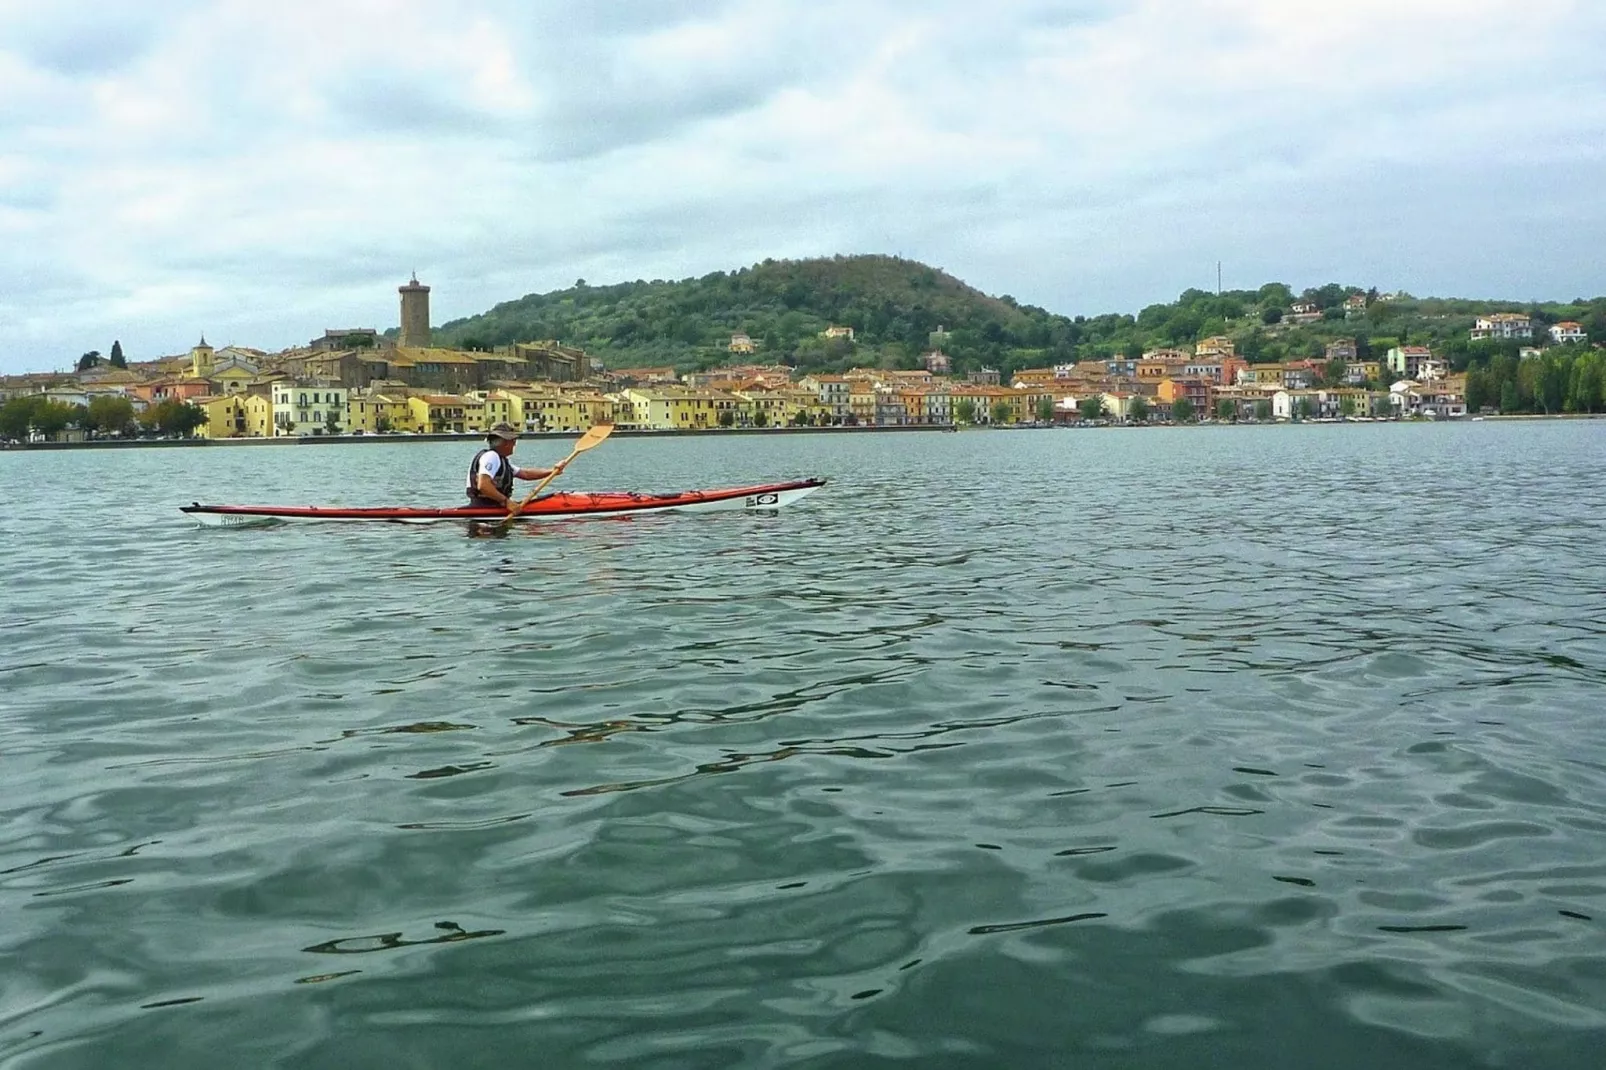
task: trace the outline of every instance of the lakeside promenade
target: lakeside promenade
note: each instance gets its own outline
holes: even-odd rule
[[[769,436],[811,434],[864,434],[999,431],[1127,429],[1137,430],[1170,427],[1217,428],[1224,427],[1272,427],[1308,424],[1351,424],[1505,422],[1606,419],[1606,413],[1560,413],[1552,414],[1493,414],[1445,419],[1377,418],[1245,421],[1206,420],[1180,424],[1170,422],[1141,424],[1114,422],[1095,425],[1057,423],[1036,425],[926,425],[794,426],[758,428],[650,429],[619,429],[612,433],[618,437],[663,438],[704,438],[734,436]],[[380,443],[476,442],[484,437],[480,432],[446,433],[399,433],[368,435],[279,436],[264,438],[102,438],[69,442],[0,443],[0,453],[52,450],[226,447],[254,447]],[[525,432],[521,437],[527,441],[579,439],[583,431]]]
[[[247,447],[381,443],[477,442],[485,437],[483,432],[452,432],[260,437],[252,438],[99,438],[80,441],[49,441],[0,446],[0,450],[29,451],[87,449]],[[666,438],[701,438],[757,435],[923,433],[958,431],[958,425],[946,425],[856,426],[689,429],[618,429],[612,433],[617,437]],[[521,439],[530,441],[578,439],[584,431],[523,432]]]

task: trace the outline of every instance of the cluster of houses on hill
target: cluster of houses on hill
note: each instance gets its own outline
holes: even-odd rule
[[[583,430],[600,423],[655,431],[793,425],[933,426],[1159,419],[1175,417],[1263,419],[1466,415],[1465,380],[1425,346],[1395,346],[1380,360],[1361,359],[1351,338],[1332,342],[1322,358],[1253,365],[1238,354],[1231,338],[1209,337],[1192,347],[1021,370],[1005,380],[988,368],[957,378],[940,346],[924,354],[920,369],[857,368],[838,374],[798,374],[784,365],[748,363],[681,375],[671,368],[604,369],[578,348],[554,342],[519,343],[486,352],[437,347],[430,343],[428,288],[414,279],[401,287],[401,331],[394,341],[369,328],[332,329],[304,345],[273,354],[234,345],[215,350],[203,339],[186,354],[122,367],[91,360],[77,372],[0,378],[0,402],[31,393],[73,408],[106,396],[126,398],[136,412],[167,401],[187,402],[205,415],[197,433],[215,439],[402,433],[469,433],[506,421],[528,432]],[[1535,325],[1521,313],[1496,313],[1476,319],[1473,338],[1532,339]],[[1581,325],[1563,321],[1548,328],[1557,343],[1584,340]],[[752,357],[758,345],[739,332],[728,346],[732,358]],[[852,327],[831,325],[822,336],[853,342]],[[1322,318],[1322,309],[1295,305],[1291,317]],[[1365,312],[1365,296],[1353,295],[1345,315]]]
[[[1465,382],[1426,347],[1396,346],[1381,360],[1359,360],[1353,340],[1335,341],[1323,358],[1254,365],[1237,355],[1231,339],[1210,337],[1189,351],[1171,349],[1018,371],[1006,382],[988,368],[955,378],[946,354],[932,350],[919,370],[854,369],[838,374],[803,374],[781,365],[741,364],[681,375],[669,367],[601,370],[579,350],[550,343],[519,345],[488,353],[426,347],[314,345],[275,355],[233,346],[215,351],[203,341],[182,357],[119,368],[100,365],[72,375],[12,377],[0,383],[0,399],[31,391],[70,405],[86,405],[98,395],[126,396],[136,410],[170,399],[194,405],[207,417],[196,433],[215,439],[401,433],[471,433],[505,421],[527,432],[584,430],[598,423],[656,431],[795,425],[932,426],[1075,422],[1090,416],[1117,421],[1170,418],[1179,411],[1205,418],[1259,419],[1401,416],[1465,416]]]

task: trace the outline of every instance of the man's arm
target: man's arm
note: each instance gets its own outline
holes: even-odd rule
[[[563,470],[564,465],[560,464],[551,468],[515,469],[515,476],[520,479],[530,481],[543,479]]]
[[[477,475],[476,490],[477,494],[499,504],[509,506],[513,504],[512,499],[505,496],[498,490],[493,479],[488,475],[482,472]]]

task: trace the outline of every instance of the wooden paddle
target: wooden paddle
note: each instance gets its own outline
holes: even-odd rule
[[[505,531],[517,515],[540,494],[575,457],[605,441],[613,431],[613,424],[605,424],[592,427],[576,443],[570,454],[552,468],[550,473],[498,523],[497,532]]]

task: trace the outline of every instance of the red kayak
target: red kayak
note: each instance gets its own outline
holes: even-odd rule
[[[545,519],[582,516],[614,516],[673,510],[697,512],[735,510],[774,509],[797,501],[826,483],[824,479],[815,478],[796,481],[734,488],[663,493],[617,492],[560,492],[542,496],[524,507],[517,519]],[[452,520],[500,520],[508,516],[505,510],[467,507],[442,508],[245,505],[206,505],[195,503],[180,508],[200,523],[217,526],[274,520],[325,520],[424,523]]]

